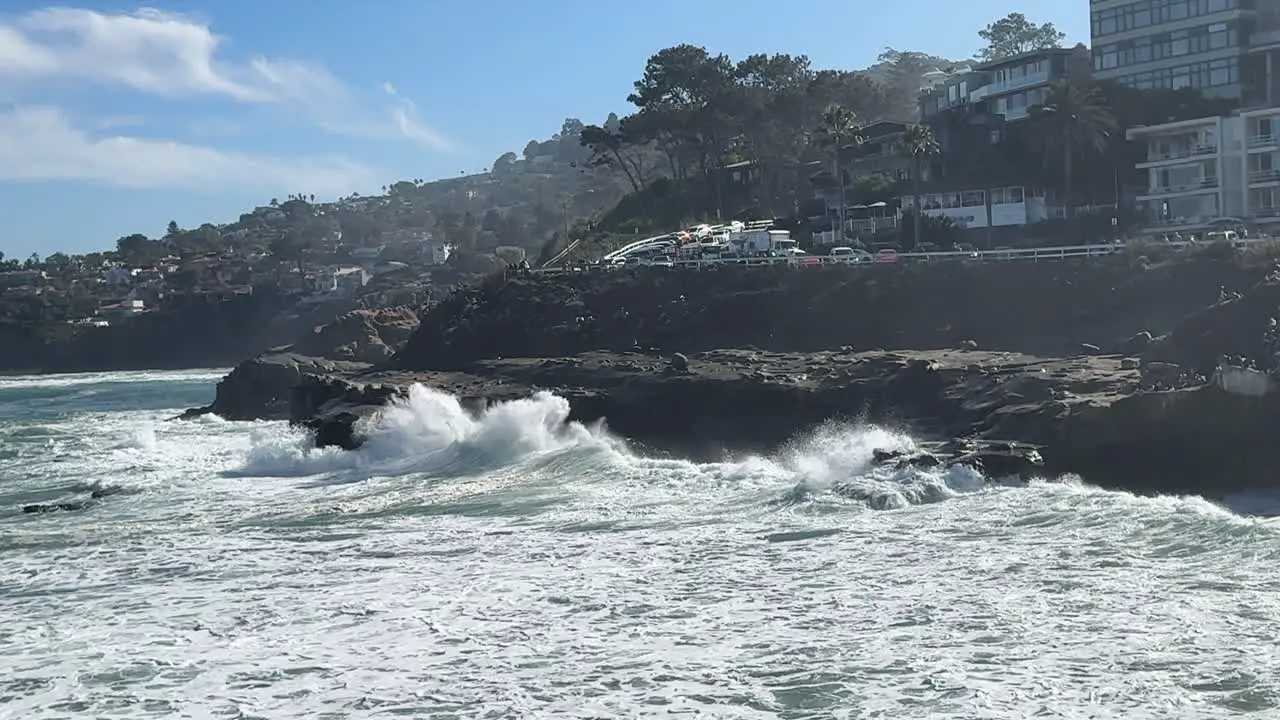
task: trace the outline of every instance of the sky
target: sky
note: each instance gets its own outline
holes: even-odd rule
[[[886,46],[960,60],[972,56],[980,46],[977,30],[1010,12],[1021,11],[1037,22],[1054,22],[1071,43],[1089,42],[1087,0],[1011,2],[991,0],[817,0],[793,6],[769,0],[524,1],[514,0],[272,0],[266,3],[173,1],[141,6],[103,2],[57,5],[21,0],[0,1],[0,251],[10,257],[112,249],[118,237],[136,232],[158,237],[171,219],[185,227],[234,221],[242,211],[297,192],[329,200],[355,192],[370,194],[399,179],[439,179],[482,170],[506,151],[520,152],[530,139],[547,139],[570,116],[598,124],[611,112],[628,113],[626,98],[650,55],[665,47],[690,42],[737,59],[756,52],[806,54],[816,68],[857,69],[869,66]]]

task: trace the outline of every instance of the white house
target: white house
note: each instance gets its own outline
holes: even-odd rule
[[[986,193],[991,192],[991,227],[999,227],[1028,225],[1060,215],[1060,209],[1048,206],[1043,189],[1011,186],[983,190],[936,192],[921,195],[922,213],[927,216],[949,218],[962,228],[987,228]],[[903,208],[913,207],[914,198],[909,196],[902,199]]]

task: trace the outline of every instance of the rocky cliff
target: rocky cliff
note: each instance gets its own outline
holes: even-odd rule
[[[1077,262],[927,265],[800,270],[761,268],[700,272],[649,270],[518,277],[456,294],[428,312],[401,351],[386,363],[356,363],[357,348],[335,327],[314,336],[342,339],[342,361],[281,354],[259,358],[224,381],[213,409],[233,417],[286,417],[315,430],[318,444],[354,448],[381,406],[405,397],[416,383],[442,389],[477,407],[546,390],[569,398],[576,421],[606,420],[613,430],[648,447],[695,458],[776,447],[809,428],[834,418],[890,423],[940,443],[937,453],[910,462],[969,462],[1016,475],[1079,473],[1093,483],[1148,492],[1199,492],[1210,495],[1270,484],[1280,454],[1266,438],[1280,427],[1280,407],[1271,396],[1276,318],[1280,317],[1280,279],[1269,266],[1239,256],[1204,253],[1153,267],[1121,257]],[[343,326],[370,332],[363,319]],[[408,326],[401,317],[393,322],[398,334]]]
[[[350,308],[346,304],[298,308],[292,298],[269,293],[262,293],[221,301],[192,300],[186,303],[117,322],[106,328],[63,325],[38,326],[0,323],[0,372],[91,372],[121,370],[174,369],[228,366],[278,345],[288,343],[302,331],[323,323]]]
[[[921,263],[869,268],[828,267],[799,270],[785,267],[683,272],[649,269],[520,277],[453,295],[429,313],[396,361],[403,369],[452,369],[480,359],[499,357],[555,357],[602,349],[627,351],[636,345],[683,353],[746,347],[779,352],[810,352],[851,346],[858,350],[951,348],[965,342],[986,350],[1008,350],[1053,356],[1074,353],[1085,343],[1116,351],[1130,337],[1144,331],[1161,335],[1186,315],[1217,302],[1224,288],[1246,288],[1261,280],[1268,268],[1228,258],[1212,257],[1147,267],[1118,254],[1112,258],[1034,263]]]

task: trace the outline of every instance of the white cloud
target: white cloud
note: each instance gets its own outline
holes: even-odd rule
[[[107,130],[128,127],[137,127],[147,124],[147,119],[140,115],[125,114],[121,115],[110,115],[98,118],[94,124],[95,129],[100,130]]]
[[[397,100],[389,111],[395,126],[399,133],[424,148],[446,152],[454,150],[453,144],[446,138],[418,120],[416,105],[409,99],[401,96],[397,88],[390,81],[384,81],[381,85],[384,92]]]
[[[218,54],[222,41],[207,24],[189,17],[155,9],[144,9],[131,13],[106,13],[74,8],[47,8],[6,19],[0,16],[0,91],[38,87],[47,89],[51,82],[58,81],[124,89],[175,99],[200,96],[218,96],[240,102],[281,105],[301,109],[312,122],[329,132],[369,137],[402,137],[430,150],[448,150],[451,144],[438,133],[422,124],[412,103],[387,82],[382,89],[394,99],[382,112],[370,112],[345,84],[321,66],[301,60],[258,57],[235,62]]]
[[[39,107],[0,113],[0,181],[41,181],[70,180],[96,182],[134,188],[247,189],[265,192],[312,192],[321,196],[338,196],[378,184],[371,170],[342,158],[302,159],[267,157],[169,141],[116,135],[97,137],[73,126],[65,115],[55,108]]]
[[[0,74],[15,82],[37,82],[60,77],[108,86],[114,85],[163,96],[207,94],[225,95],[240,100],[268,101],[274,99],[270,79],[255,79],[233,67],[219,66],[214,58],[220,41],[207,27],[178,16],[147,9],[130,14],[106,14],[75,8],[52,8],[32,11],[0,27],[0,45],[10,45],[4,62],[0,62]],[[232,76],[245,76],[243,81]]]

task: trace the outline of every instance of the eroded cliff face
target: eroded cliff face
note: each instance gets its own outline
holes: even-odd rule
[[[88,372],[118,370],[170,369],[230,366],[273,347],[292,342],[300,332],[327,322],[349,306],[327,306],[298,310],[290,298],[265,293],[240,297],[223,302],[193,301],[179,308],[149,313],[119,322],[107,328],[59,326],[39,328],[12,325],[0,326],[0,370],[16,372]]]
[[[973,345],[985,350],[1007,350],[1054,356],[1077,352],[1084,343],[1117,350],[1130,336],[1145,331],[1159,336],[1187,314],[1216,302],[1223,288],[1246,288],[1262,278],[1266,268],[1249,267],[1233,259],[1184,260],[1145,270],[1119,255],[1113,258],[1035,263],[942,263],[868,267],[764,268],[679,271],[648,269],[516,278],[452,296],[424,316],[422,324],[395,361],[404,369],[451,369],[481,359],[504,357],[557,357],[598,349],[621,350],[641,345],[679,353],[749,347],[778,352],[809,352],[850,346],[856,349],[926,349]]]

